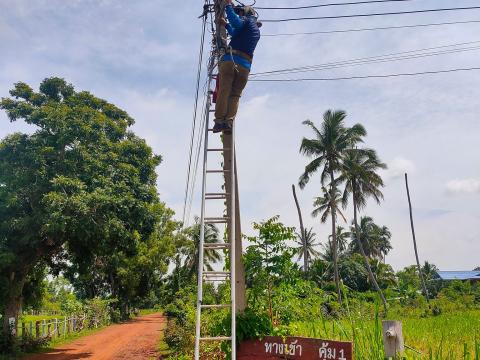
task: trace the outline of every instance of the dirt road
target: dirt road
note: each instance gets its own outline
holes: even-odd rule
[[[159,314],[153,314],[138,318],[123,324],[119,324],[111,326],[95,334],[87,336],[43,354],[36,355],[25,358],[25,360],[75,360],[79,359],[100,360],[141,360],[160,359],[157,350],[161,330],[165,325],[164,318]]]

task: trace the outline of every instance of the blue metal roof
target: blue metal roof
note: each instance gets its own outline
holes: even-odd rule
[[[443,280],[480,280],[480,271],[438,271],[438,273],[439,277]]]

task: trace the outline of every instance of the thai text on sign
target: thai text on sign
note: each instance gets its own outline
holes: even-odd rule
[[[251,340],[241,343],[237,355],[238,360],[250,360],[299,359],[338,360],[353,360],[353,346],[351,342],[343,342],[309,338],[293,337],[281,338],[283,337],[266,337],[261,340]]]

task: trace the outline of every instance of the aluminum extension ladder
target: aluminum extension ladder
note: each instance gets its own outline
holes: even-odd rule
[[[231,135],[224,135],[224,139],[231,136],[227,143],[231,148],[209,148],[209,135],[213,132],[209,127],[211,110],[213,101],[212,97],[213,93],[212,89],[214,65],[210,60],[208,82],[208,90],[205,111],[205,125],[201,208],[198,277],[198,287],[196,317],[195,356],[195,360],[200,360],[200,347],[202,342],[213,341],[230,341],[232,353],[231,360],[236,360],[236,319],[235,288],[236,281],[235,276],[235,202],[236,198],[235,173],[235,127],[233,123]],[[231,333],[224,336],[211,337],[201,334],[202,310],[220,309],[218,308],[231,308]],[[203,304],[203,288],[204,282],[223,282],[230,281],[231,295],[230,304]],[[226,250],[230,257],[230,271],[203,271],[205,250]],[[205,243],[205,227],[209,224],[226,224],[230,241],[226,243]],[[206,217],[206,202],[222,201],[229,202],[229,211],[226,216]],[[225,187],[224,192],[207,192],[207,178],[216,174],[225,176]],[[208,155],[215,152],[224,154],[224,169],[208,169]],[[225,188],[228,182],[231,189]],[[228,176],[231,181],[226,181]]]

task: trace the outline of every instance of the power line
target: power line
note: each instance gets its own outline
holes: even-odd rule
[[[372,31],[383,30],[398,29],[409,28],[426,27],[439,26],[461,24],[480,23],[480,20],[470,20],[468,21],[442,22],[438,23],[415,24],[409,25],[394,26],[378,27],[366,28],[346,29],[323,31],[308,32],[290,33],[266,34],[262,34],[262,37],[294,36],[307,35],[327,34],[340,33],[357,32]]]
[[[381,3],[398,2],[413,1],[411,0],[366,0],[364,1],[347,2],[341,3],[332,3],[313,5],[308,6],[286,7],[260,7],[256,6],[255,9],[264,10],[299,10],[304,9],[317,8],[337,6],[358,5],[364,4]]]
[[[455,43],[444,45],[399,52],[390,53],[373,56],[356,58],[320,64],[282,69],[262,72],[254,73],[250,75],[253,76],[278,75],[284,73],[290,73],[314,70],[320,68],[326,68],[346,65],[350,65],[352,63],[373,61],[388,60],[393,57],[404,56],[410,54],[413,58],[414,56],[433,55],[453,52],[460,51],[464,51],[477,49],[477,47],[454,49],[447,50],[444,52],[424,53],[427,51],[443,49],[467,45],[478,44],[480,43],[480,41],[471,41],[469,42]]]
[[[480,67],[473,67],[469,68],[462,68],[443,70],[434,71],[430,71],[411,73],[403,73],[380,75],[354,76],[348,77],[324,78],[312,78],[290,79],[253,79],[249,81],[257,82],[293,82],[316,81],[336,81],[349,80],[377,78],[385,78],[400,77],[415,76],[435,74],[449,73],[465,71],[471,71],[480,70]]]
[[[361,61],[353,62],[342,64],[337,64],[329,66],[324,66],[316,68],[302,70],[290,71],[286,71],[278,74],[262,75],[264,76],[293,74],[309,72],[320,71],[345,67],[354,66],[373,64],[389,62],[415,59],[455,53],[463,52],[467,51],[480,50],[480,46],[467,48],[455,49],[431,53],[409,55],[405,56],[395,57],[380,59]]]
[[[201,151],[201,147],[203,143],[203,139],[206,119],[206,110],[208,99],[208,93],[207,89],[208,85],[208,81],[206,81],[203,89],[204,95],[204,99],[202,110],[202,116],[201,120],[200,127],[197,137],[197,142],[196,151],[194,157],[195,158],[194,165],[192,172],[192,184],[190,190],[189,199],[190,199],[188,204],[187,211],[186,220],[188,224],[190,218],[194,192],[196,183],[200,155]]]
[[[406,11],[393,12],[377,13],[357,14],[343,15],[330,16],[310,17],[292,18],[282,19],[272,19],[262,20],[262,22],[289,22],[293,21],[314,20],[318,20],[337,19],[346,18],[369,17],[381,16],[396,15],[401,15],[421,13],[440,12],[447,12],[467,10],[475,10],[480,9],[480,6],[473,6],[471,7],[443,8],[437,9],[429,9]]]
[[[184,226],[187,207],[188,195],[190,185],[191,171],[192,160],[194,140],[195,136],[196,124],[198,109],[199,92],[200,88],[201,76],[203,64],[203,59],[204,47],[206,28],[206,17],[204,17],[202,24],[202,31],[200,45],[199,56],[196,85],[195,100],[194,102],[193,117],[191,135],[190,146],[189,159],[187,169],[187,173],[185,189],[184,204],[182,219],[183,226]]]

